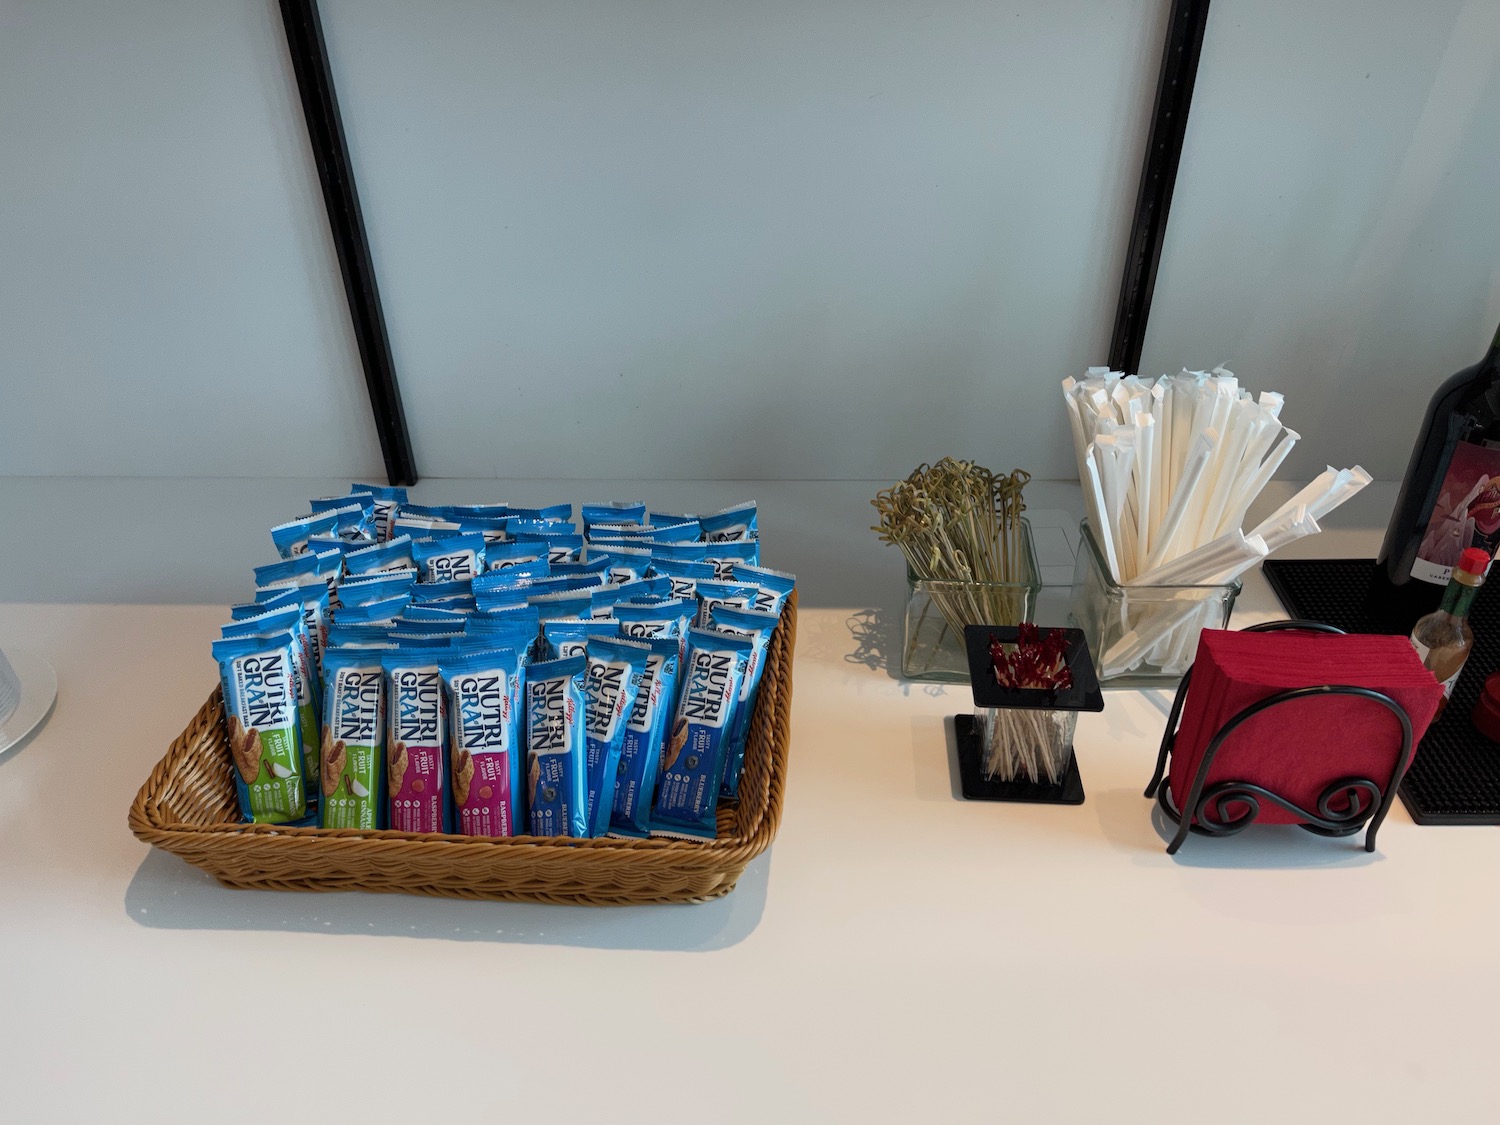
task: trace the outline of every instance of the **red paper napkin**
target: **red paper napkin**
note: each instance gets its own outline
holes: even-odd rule
[[[1369,687],[1392,697],[1406,709],[1413,727],[1413,750],[1436,714],[1443,690],[1405,637],[1380,635],[1335,635],[1300,631],[1248,632],[1203,630],[1170,764],[1169,783],[1176,807],[1182,811],[1207,744],[1224,723],[1247,706],[1284,689],[1326,684]],[[1398,718],[1376,700],[1331,694],[1279,704],[1247,720],[1226,739],[1216,756],[1204,788],[1228,779],[1260,785],[1315,814],[1320,796],[1332,781],[1345,777],[1369,778],[1385,791],[1402,737]],[[1303,818],[1264,800],[1257,820],[1266,823],[1296,823]]]

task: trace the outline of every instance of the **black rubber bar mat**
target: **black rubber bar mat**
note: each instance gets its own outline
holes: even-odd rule
[[[1469,613],[1476,643],[1442,718],[1429,729],[1400,788],[1400,797],[1415,822],[1426,825],[1464,824],[1500,824],[1500,746],[1473,729],[1469,717],[1487,675],[1500,667],[1500,603],[1489,586],[1481,591]],[[1350,632],[1379,632],[1368,619],[1363,605],[1375,564],[1369,559],[1313,560],[1268,560],[1263,563],[1264,575],[1291,617],[1322,621]]]

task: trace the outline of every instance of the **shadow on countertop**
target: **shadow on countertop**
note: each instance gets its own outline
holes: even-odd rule
[[[310,893],[232,889],[173,855],[152,848],[125,890],[124,908],[131,920],[144,927],[185,930],[269,931],[414,937],[438,940],[533,944],[601,949],[706,952],[732,947],[751,935],[764,915],[771,850],[751,861],[734,890],[724,897],[700,904],[598,907],[480,901],[354,892]]]

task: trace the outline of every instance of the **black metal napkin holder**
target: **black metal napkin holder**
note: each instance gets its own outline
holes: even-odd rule
[[[1072,687],[1060,690],[1007,688],[997,682],[990,654],[991,640],[1012,644],[1018,640],[1020,629],[1015,626],[968,625],[963,630],[975,708],[1059,711],[1102,711],[1104,702],[1082,630],[1059,627],[1066,640],[1063,659],[1072,674]],[[983,749],[978,715],[957,715],[955,721],[961,790],[965,800],[1002,801],[1078,805],[1086,799],[1071,742],[1067,748],[1068,763],[1058,783],[1041,780],[989,780],[983,774]],[[1042,633],[1058,631],[1038,626]]]
[[[1155,772],[1143,796],[1155,797],[1164,816],[1178,828],[1166,851],[1175,855],[1190,833],[1218,837],[1239,833],[1257,819],[1262,801],[1268,801],[1303,818],[1298,827],[1315,834],[1332,837],[1350,836],[1367,825],[1364,849],[1373,853],[1377,833],[1392,804],[1411,755],[1413,732],[1410,716],[1393,697],[1373,689],[1349,685],[1315,685],[1279,691],[1241,709],[1222,725],[1205,747],[1185,803],[1191,814],[1183,815],[1173,801],[1169,785],[1163,783],[1192,674],[1190,667],[1177,690],[1159,751]],[[1319,795],[1316,812],[1306,810],[1283,796],[1254,783],[1231,779],[1206,784],[1218,752],[1233,731],[1253,716],[1286,702],[1321,695],[1348,695],[1370,699],[1393,712],[1401,724],[1402,742],[1385,787],[1366,777],[1345,776],[1332,781]],[[1319,621],[1283,620],[1246,627],[1245,632],[1293,630],[1340,634],[1344,631]],[[1227,812],[1228,806],[1241,806],[1238,813]]]

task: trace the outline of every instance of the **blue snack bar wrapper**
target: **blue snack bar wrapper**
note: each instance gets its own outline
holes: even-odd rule
[[[333,621],[337,624],[367,624],[393,621],[410,603],[409,595],[401,594],[365,604],[340,607],[333,615]]]
[[[649,547],[654,561],[703,563],[715,546],[706,543],[696,542],[670,543],[653,541],[641,545]]]
[[[411,595],[414,585],[415,571],[381,572],[365,578],[349,579],[339,584],[338,591],[341,609],[366,605],[396,597]]]
[[[556,593],[533,593],[527,598],[528,604],[536,607],[543,622],[562,619],[590,619],[592,607],[592,596],[586,592],[564,590]]]
[[[757,505],[755,501],[749,501],[723,509],[716,513],[699,517],[703,541],[713,543],[754,540],[758,538],[758,522]]]
[[[448,581],[419,583],[412,588],[413,599],[416,603],[429,605],[461,598],[473,598],[472,580],[467,578],[456,578]]]
[[[527,667],[525,688],[527,741],[527,787],[530,835],[581,838],[588,836],[587,799],[585,657],[535,663]]]
[[[412,538],[407,535],[399,535],[383,543],[345,554],[343,562],[350,575],[363,575],[383,571],[414,568],[415,562],[412,550]]]
[[[315,498],[309,503],[312,512],[333,512],[337,519],[335,534],[339,539],[367,544],[377,542],[378,529],[376,499],[369,493],[355,493],[343,496]]]
[[[779,618],[775,615],[720,606],[710,611],[711,625],[717,631],[750,639],[754,646],[750,654],[725,754],[721,793],[726,797],[737,798],[749,729],[765,664],[766,650]]]
[[[608,831],[619,761],[628,723],[642,683],[642,675],[650,653],[649,645],[620,639],[590,637],[586,647],[587,669],[585,679],[586,705],[587,818],[590,836],[602,836]]]
[[[619,623],[615,621],[604,622],[592,619],[570,620],[570,619],[543,621],[541,626],[543,638],[545,642],[543,659],[561,659],[585,654],[591,637],[614,638],[620,636]]]
[[[716,839],[716,816],[727,738],[733,723],[742,682],[753,645],[750,640],[701,629],[691,629],[681,673],[681,699],[663,745],[660,777],[651,815],[651,834],[701,839]]]
[[[323,572],[316,555],[304,554],[277,562],[255,567],[253,572],[257,589],[278,586],[295,586],[310,578],[317,577],[321,578]]]
[[[484,572],[485,544],[483,535],[477,531],[440,538],[431,538],[414,541],[412,551],[419,573],[419,582],[433,584],[465,579],[471,579]]]
[[[585,542],[581,535],[569,533],[535,532],[521,532],[515,536],[515,541],[532,543],[545,549],[550,565],[579,563],[582,559]]]
[[[610,819],[610,834],[641,838],[649,834],[650,812],[660,768],[662,744],[675,693],[680,654],[676,640],[670,636],[647,640],[650,650],[635,703],[628,721],[616,776]]]
[[[779,615],[796,584],[795,576],[787,572],[746,564],[739,564],[734,567],[731,576],[733,581],[755,584],[757,590],[753,607],[758,612],[773,613]]]
[[[508,540],[503,542],[487,541],[485,555],[486,569],[492,571],[513,567],[519,564],[532,562],[546,556],[545,542]]]
[[[456,579],[468,579],[484,573],[484,536],[476,530],[457,535],[446,535],[440,538],[420,538],[411,545],[411,555],[417,563],[417,581],[422,582],[452,582]]]
[[[681,562],[653,557],[650,571],[651,577],[667,577],[671,586],[670,595],[675,598],[696,598],[696,582],[702,580],[715,580],[716,572],[712,564],[700,561],[694,562]]]
[[[705,561],[714,567],[716,580],[728,579],[737,565],[757,565],[760,559],[759,540],[717,542],[707,545],[708,549],[705,554]]]
[[[375,485],[356,483],[351,485],[350,495],[363,493],[371,495],[375,502],[375,515],[377,526],[377,538],[382,541],[390,538],[392,521],[395,513],[400,505],[406,503],[408,497],[407,490],[403,487]]]
[[[270,532],[274,544],[283,559],[289,559],[308,552],[309,538],[334,534],[339,522],[338,517],[331,512],[315,512],[273,527]]]
[[[740,609],[749,609],[753,604],[756,589],[751,585],[712,581],[699,581],[697,585],[698,611],[694,621],[695,627],[708,628],[710,623],[710,615],[713,609],[723,606]]]
[[[531,508],[509,505],[508,510],[510,516],[520,519],[553,523],[566,522],[572,520],[573,508],[572,503],[559,503],[537,508]]]
[[[616,523],[627,524],[644,522],[648,505],[643,501],[614,501],[595,504],[584,504],[580,506],[580,515],[585,534],[589,532],[591,525]]]
[[[336,621],[328,627],[325,653],[334,649],[347,648],[374,648],[393,647],[394,643],[389,637],[394,621],[373,623],[355,623],[345,624]],[[326,686],[326,665],[324,681]]]

